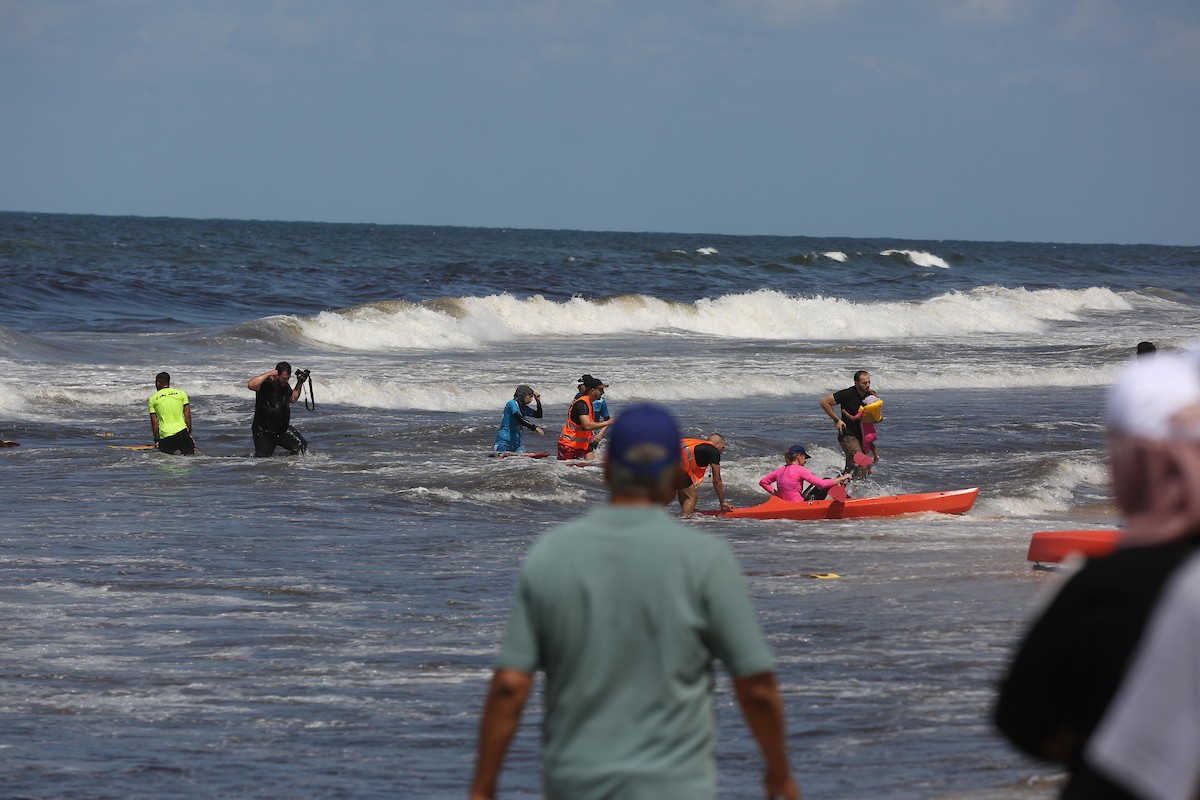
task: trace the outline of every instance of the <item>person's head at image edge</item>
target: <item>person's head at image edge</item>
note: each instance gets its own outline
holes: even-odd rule
[[[1115,500],[1127,523],[1123,545],[1149,544],[1187,536],[1200,536],[1200,349],[1178,353],[1158,354],[1152,359],[1137,359],[1119,372],[1109,390],[1106,405],[1106,425],[1109,439],[1111,475]]]

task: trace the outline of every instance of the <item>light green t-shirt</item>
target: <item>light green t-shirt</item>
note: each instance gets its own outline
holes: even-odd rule
[[[674,521],[660,506],[603,506],[543,536],[531,549],[521,569],[497,666],[527,672],[546,671],[543,764],[547,798],[644,798],[658,800],[713,797],[715,788],[712,660],[719,659],[736,678],[774,670],[773,659],[760,629],[738,565],[726,545],[714,537]]]
[[[160,438],[165,438],[181,431],[187,427],[183,409],[189,402],[187,394],[181,390],[171,387],[167,387],[158,391],[148,399],[149,412],[158,416]]]

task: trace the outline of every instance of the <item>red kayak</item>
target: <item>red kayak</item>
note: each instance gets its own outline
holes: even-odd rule
[[[866,498],[851,498],[844,501],[830,500],[788,502],[772,496],[761,505],[726,512],[706,511],[702,513],[723,518],[813,520],[893,516],[912,513],[929,512],[960,514],[967,512],[972,506],[979,492],[978,487],[951,491]]]
[[[1115,530],[1075,530],[1073,531],[1042,531],[1033,533],[1026,560],[1037,563],[1060,563],[1070,555],[1077,554],[1089,557],[1105,555],[1115,550],[1122,532]]]

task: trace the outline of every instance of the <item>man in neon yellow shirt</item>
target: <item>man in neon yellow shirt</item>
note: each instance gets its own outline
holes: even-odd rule
[[[159,450],[165,453],[191,455],[195,454],[195,446],[191,435],[192,421],[189,400],[186,393],[170,386],[171,376],[166,371],[158,373],[155,382],[157,392],[150,397],[148,402],[151,425],[155,443]]]

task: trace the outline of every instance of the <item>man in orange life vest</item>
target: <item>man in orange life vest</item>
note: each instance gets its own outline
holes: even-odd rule
[[[708,467],[712,467],[712,482],[721,510],[725,511],[732,510],[733,506],[725,501],[723,483],[720,468],[720,460],[725,447],[725,439],[720,433],[713,433],[706,439],[684,438],[681,443],[683,467],[680,483],[677,487],[677,496],[680,504],[682,516],[688,516],[694,512],[698,499],[698,487],[705,475]]]
[[[567,418],[558,441],[557,460],[569,460],[574,459],[595,460],[595,452],[591,447],[597,431],[602,430],[612,424],[615,419],[597,421],[593,403],[600,398],[607,384],[586,374],[583,384],[584,393],[573,401],[569,409]]]

